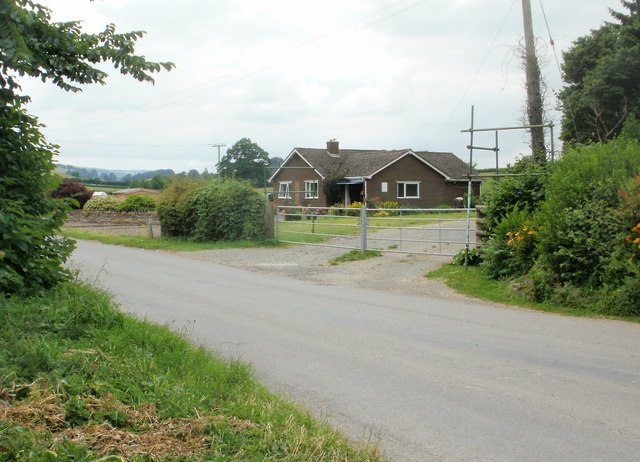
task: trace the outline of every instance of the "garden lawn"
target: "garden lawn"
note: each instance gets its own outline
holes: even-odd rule
[[[273,395],[257,382],[250,367],[243,363],[219,359],[163,327],[140,321],[120,312],[107,294],[80,283],[64,283],[54,289],[30,296],[0,296],[0,340],[0,459],[22,461],[72,460],[77,461],[107,460],[256,461],[383,461],[375,447],[355,447],[337,432],[311,418],[304,410]]]

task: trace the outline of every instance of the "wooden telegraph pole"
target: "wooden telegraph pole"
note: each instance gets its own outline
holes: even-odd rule
[[[541,89],[541,79],[540,70],[535,50],[535,44],[533,32],[531,7],[530,0],[522,0],[523,15],[525,39],[525,62],[526,78],[527,100],[527,109],[528,121],[530,126],[540,126],[544,124],[543,117],[543,103]],[[544,131],[542,127],[530,128],[531,136],[531,146],[533,157],[536,162],[542,163],[546,162],[546,150],[544,136]]]

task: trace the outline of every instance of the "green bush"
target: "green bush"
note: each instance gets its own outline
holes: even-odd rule
[[[461,250],[453,257],[452,264],[461,266],[465,265],[465,260],[468,266],[476,266],[481,264],[484,260],[484,254],[481,248],[474,247],[468,250],[464,249]]]
[[[120,205],[121,201],[114,196],[100,196],[92,198],[86,202],[83,209],[90,211],[113,211],[117,210],[118,206]]]
[[[195,219],[194,239],[198,241],[214,241],[227,240],[231,241],[248,239],[259,240],[265,238],[264,207],[264,197],[255,191],[249,182],[230,179],[218,179],[196,192],[191,202],[193,208]]]
[[[539,237],[543,268],[553,274],[558,282],[595,287],[605,282],[603,277],[617,249],[625,245],[625,230],[617,212],[624,205],[620,192],[640,170],[640,147],[636,141],[618,140],[612,142],[574,149],[567,152],[557,164],[553,176],[549,179],[546,198],[539,215],[539,222],[544,224],[540,229]]]
[[[151,211],[155,210],[156,206],[156,202],[154,198],[149,196],[134,195],[129,197],[128,197],[119,204],[116,210],[119,211],[129,212],[142,211]]]
[[[517,161],[515,165],[508,169],[507,173],[521,175],[523,176],[503,177],[490,179],[483,187],[483,193],[480,201],[485,207],[484,213],[485,217],[482,226],[485,231],[493,233],[495,228],[505,216],[515,209],[533,212],[545,198],[545,190],[547,179],[547,167],[533,162],[531,158],[527,157]]]
[[[403,216],[412,215],[417,215],[421,213],[421,211],[418,206],[405,205],[400,207],[399,215]]]
[[[490,277],[497,279],[513,278],[524,274],[531,269],[535,261],[535,255],[534,251],[537,239],[537,227],[534,223],[529,213],[516,207],[513,211],[509,212],[494,228],[495,234],[486,242],[482,248],[484,259],[482,263]]]
[[[65,217],[66,206],[62,200],[52,198],[46,193],[58,184],[52,172],[54,168],[52,163],[55,147],[47,143],[39,129],[40,125],[35,117],[30,116],[22,106],[27,98],[14,95],[3,86],[0,100],[0,293],[42,287],[50,287],[68,276],[62,265],[73,249],[72,242],[57,236]]]
[[[161,225],[162,231],[162,235],[166,237],[176,237],[189,238],[193,237],[196,221],[195,212],[191,203],[191,200],[196,191],[204,186],[206,182],[201,180],[177,178],[164,189],[159,197],[157,205],[157,215]]]

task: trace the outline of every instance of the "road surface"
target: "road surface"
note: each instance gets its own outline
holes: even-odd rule
[[[461,301],[409,296],[317,284],[278,276],[254,273],[162,252],[141,250],[80,241],[71,262],[86,278],[114,293],[124,310],[187,333],[196,341],[221,355],[251,362],[261,379],[273,389],[300,403],[358,440],[376,439],[392,461],[640,461],[640,324],[576,318]]]

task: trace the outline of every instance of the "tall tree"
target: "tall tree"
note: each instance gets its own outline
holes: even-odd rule
[[[66,275],[61,266],[73,248],[70,243],[57,237],[57,232],[65,217],[63,201],[49,197],[45,192],[56,187],[52,161],[58,147],[48,143],[40,131],[40,125],[37,118],[27,113],[24,107],[31,99],[21,92],[18,77],[31,76],[53,84],[66,91],[80,92],[79,84],[104,83],[108,74],[94,66],[102,62],[110,62],[124,74],[128,74],[140,81],[153,82],[151,73],[174,67],[172,63],[155,63],[135,54],[135,42],[145,34],[140,31],[118,34],[113,25],[108,25],[103,32],[92,34],[83,33],[79,21],[61,23],[52,21],[49,9],[30,0],[0,0],[0,292],[13,292],[23,289],[52,286]]]
[[[638,2],[621,0],[622,5],[628,12],[609,11],[616,22],[607,22],[589,34],[576,40],[568,51],[564,53],[563,77],[567,85],[559,94],[560,103],[563,111],[561,138],[565,142],[576,143],[602,142],[616,137],[620,132],[628,116],[632,114],[639,118],[640,114],[640,45],[640,20],[638,16]]]
[[[264,186],[265,176],[265,168],[269,163],[269,154],[248,138],[243,138],[235,143],[226,153],[222,158],[218,166],[218,171],[220,176],[248,180],[255,186]]]

